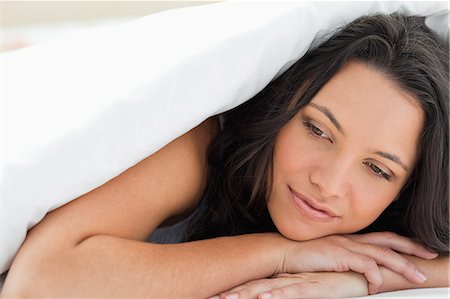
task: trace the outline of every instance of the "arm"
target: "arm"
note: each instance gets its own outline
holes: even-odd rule
[[[257,299],[267,298],[267,294],[270,294],[272,299],[281,298],[346,298],[358,296],[369,296],[368,283],[363,274],[350,271],[348,272],[326,272],[304,273],[285,273],[277,274],[269,278],[249,281],[244,284],[219,294],[220,299],[231,294],[239,294],[239,299],[259,298]],[[417,265],[420,270],[424,272],[428,279],[425,283],[419,284],[412,283],[399,274],[380,265],[383,278],[383,283],[378,292],[395,291],[405,289],[427,288],[440,287],[449,287],[450,285],[448,274],[449,268],[449,257],[440,257],[432,260],[428,260],[408,255],[402,255],[406,258]]]
[[[286,249],[296,245],[299,254],[292,265],[297,273],[305,270],[316,271],[343,271],[332,267],[336,261],[341,266],[348,261],[353,262],[360,258],[334,245],[336,238],[330,237],[304,242],[293,242],[276,233],[264,233],[211,239],[201,241],[167,245],[151,244],[109,235],[95,235],[84,240],[72,248],[56,255],[48,255],[38,263],[28,256],[18,256],[10,272],[16,284],[29,285],[20,292],[23,297],[34,296],[50,296],[61,297],[65,295],[78,296],[151,296],[149,295],[176,297],[183,296],[191,297],[210,296],[252,280],[256,280],[282,272],[287,260]],[[344,243],[351,248],[357,248],[357,244],[352,241]],[[310,249],[303,247],[302,243],[316,244]],[[318,253],[317,247],[326,248],[328,252]],[[318,257],[325,265],[316,264]],[[4,295],[17,294],[8,290]],[[387,258],[380,262],[390,262]],[[398,243],[404,243],[402,238]],[[313,265],[308,265],[312,259]],[[408,267],[403,270],[412,270]]]
[[[27,269],[11,269],[22,273],[21,280],[34,282],[20,294],[23,298],[38,297],[64,297],[68,296],[85,297],[95,296],[104,297],[112,296],[119,297],[176,298],[204,298],[221,292],[248,281],[273,275],[280,265],[282,255],[279,244],[282,235],[271,233],[226,237],[176,244],[154,244],[104,235],[99,235],[88,238],[72,249],[52,258],[40,261],[41,266]],[[18,267],[29,267],[30,263],[21,263]],[[5,289],[4,298],[8,298],[9,292]]]
[[[218,238],[200,241],[167,245],[153,244],[106,235],[97,235],[86,239],[68,251],[41,261],[44,266],[30,268],[31,262],[19,257],[15,263],[14,271],[21,273],[21,278],[14,280],[20,284],[29,284],[26,280],[33,281],[31,287],[24,289],[19,295],[26,298],[32,297],[97,296],[125,296],[170,297],[205,298],[229,289],[248,281],[255,281],[280,273],[287,239],[276,233],[264,233]],[[332,295],[365,295],[367,291],[367,282],[362,274],[350,272],[337,273],[329,272],[325,274],[306,273],[300,275],[303,291],[307,289],[313,294],[317,291],[321,297],[332,290]],[[412,288],[418,286],[397,275],[400,282],[409,284]],[[284,280],[282,275],[276,277],[283,287]],[[424,286],[439,286],[436,282]],[[317,288],[317,283],[329,288]],[[423,264],[433,262],[423,260]],[[4,296],[10,296],[6,290]],[[270,287],[279,286],[271,283]],[[308,278],[306,285],[304,277]],[[267,283],[267,278],[262,283]]]
[[[381,267],[383,278],[383,283],[380,290],[382,292],[398,290],[416,288],[445,287],[450,287],[449,274],[449,257],[441,257],[431,260],[427,260],[413,256],[403,254],[403,256],[415,264],[425,275],[428,279],[422,284],[414,284],[407,280],[402,276],[384,267]]]
[[[349,249],[374,255],[378,257],[377,263],[380,273],[381,283],[376,292],[382,292],[408,289],[438,287],[450,287],[449,276],[449,257],[436,257],[437,255],[429,252],[420,244],[408,238],[387,232],[379,232],[360,235],[345,235],[351,242],[345,241],[345,236],[333,236],[302,242],[307,247],[297,244],[297,250],[302,246],[301,256],[293,256],[295,261],[303,263],[302,267],[297,267],[296,271],[283,267],[281,273],[265,279],[249,281],[220,294],[222,299],[228,294],[238,293],[242,299],[255,298],[266,291],[272,294],[274,298],[303,298],[344,297],[365,296],[369,294],[369,279],[367,275],[351,271],[351,267],[325,268],[315,270],[313,266],[322,263],[332,265],[334,261],[341,263],[345,254],[352,260],[358,259],[358,255],[346,254],[337,244],[345,245]],[[406,279],[418,269],[429,279],[423,282]],[[314,250],[307,250],[308,244],[314,247]],[[321,254],[314,258],[311,252]],[[290,257],[288,253],[285,261],[289,262]],[[308,265],[307,261],[312,261],[313,264]],[[370,246],[379,244],[378,248]],[[320,253],[324,248],[327,252]],[[307,269],[301,272],[300,268]],[[376,252],[370,252],[377,248]],[[316,273],[304,273],[313,271]]]

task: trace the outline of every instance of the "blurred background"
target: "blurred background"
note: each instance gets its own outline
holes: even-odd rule
[[[157,12],[184,7],[208,4],[221,1],[186,1],[71,1],[8,1],[0,0],[0,20],[1,24],[0,41],[0,52],[10,51],[62,35],[66,34],[71,31],[92,26],[107,25],[113,23],[122,22],[134,19]]]

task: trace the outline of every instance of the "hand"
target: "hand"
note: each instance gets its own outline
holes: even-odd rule
[[[341,272],[352,271],[364,274],[369,284],[369,294],[375,294],[384,281],[378,265],[382,265],[387,268],[395,272],[400,274],[410,281],[416,283],[420,283],[424,282],[424,277],[414,264],[409,261],[398,253],[399,252],[417,256],[426,259],[433,259],[438,255],[430,252],[422,245],[408,238],[389,232],[379,232],[359,235],[334,235],[308,241],[298,242],[291,242],[286,249],[284,259],[279,273],[295,273],[325,271],[330,272]]]
[[[332,272],[316,272],[314,273],[308,273],[290,274],[284,273],[275,275],[270,278],[251,281],[218,295],[217,299],[256,299],[301,298],[344,298],[368,295],[367,283],[363,275],[352,272],[344,272],[340,273]]]

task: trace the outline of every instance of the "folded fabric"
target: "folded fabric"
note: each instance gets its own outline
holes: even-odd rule
[[[129,22],[81,30],[60,38],[2,54],[2,175],[0,273],[8,269],[28,230],[37,223],[49,212],[105,183],[211,116],[235,107],[253,96],[302,56],[317,35],[337,27],[362,15],[377,12],[391,13],[398,10],[408,14],[428,16],[430,25],[448,38],[447,2],[253,2],[229,1],[173,10],[155,14]]]

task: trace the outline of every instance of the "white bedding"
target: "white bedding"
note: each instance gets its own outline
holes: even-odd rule
[[[448,39],[448,2],[291,2],[228,2],[220,3],[167,11],[129,22],[79,30],[70,34],[26,48],[1,54],[2,64],[1,92],[2,106],[2,160],[0,274],[8,269],[28,230],[42,219],[46,213],[95,188],[137,163],[208,117],[235,107],[250,98],[303,55],[313,38],[322,31],[332,29],[362,15],[379,11],[387,13],[399,10],[406,13],[428,16],[427,23]],[[434,289],[432,296],[440,296],[449,289]]]
[[[446,299],[450,297],[450,288],[425,288],[423,289],[418,289],[406,290],[390,292],[382,293],[370,296],[358,297],[356,298],[411,298],[434,299]]]

